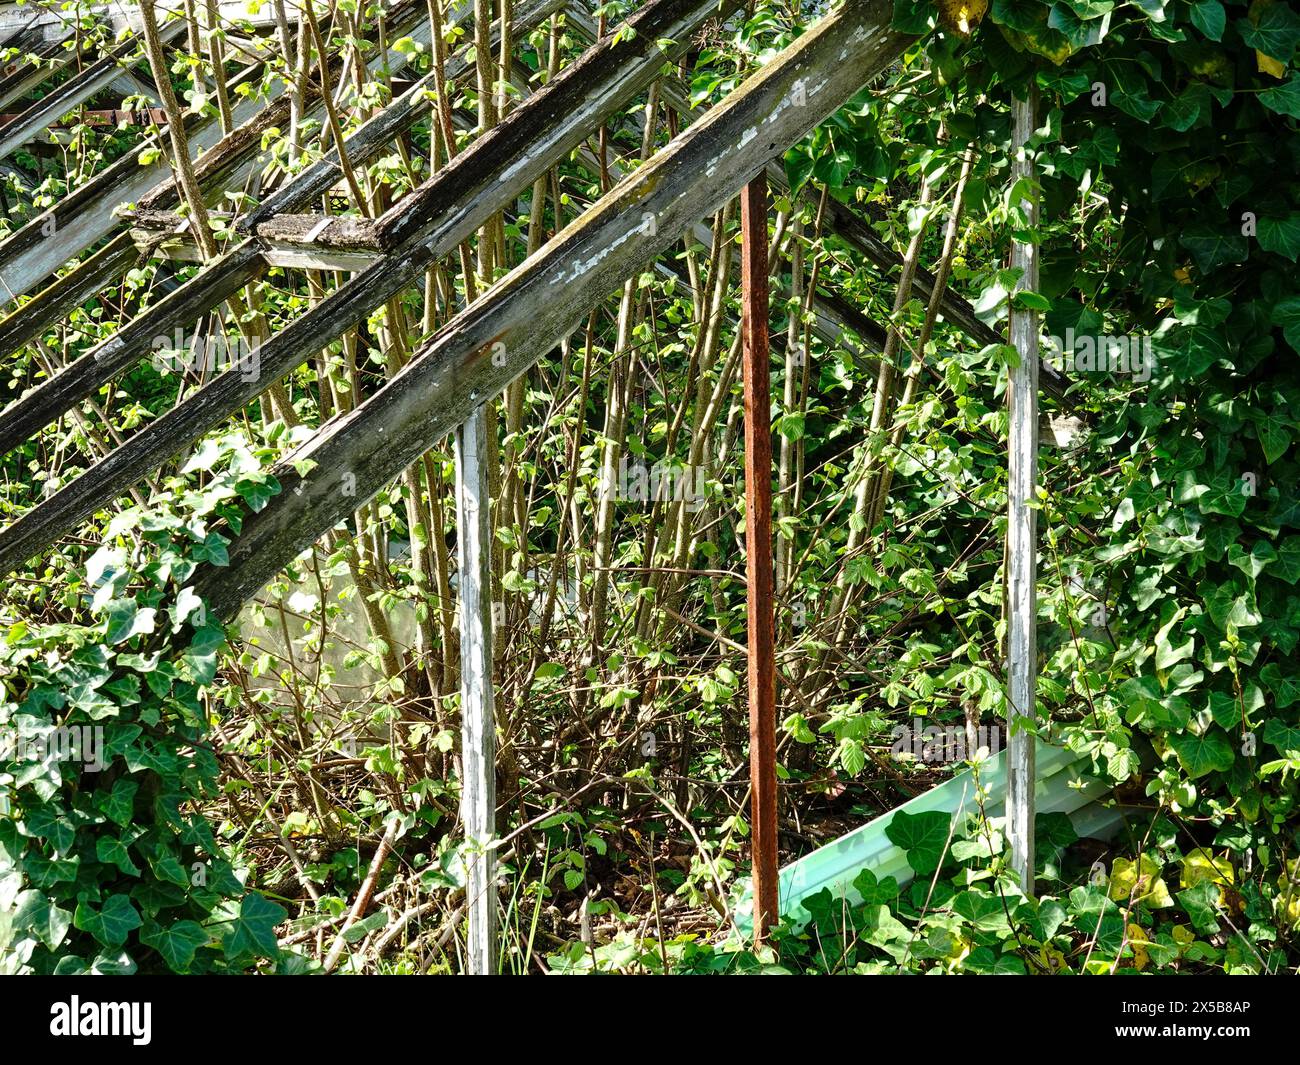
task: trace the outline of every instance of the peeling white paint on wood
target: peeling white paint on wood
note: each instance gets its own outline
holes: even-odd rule
[[[1025,894],[1033,894],[1035,804],[1034,793],[1036,780],[1034,736],[1020,725],[1034,717],[1037,664],[1036,627],[1036,494],[1038,432],[1038,314],[1012,306],[1010,313],[1010,341],[1019,354],[1018,364],[1010,373],[1009,394],[1007,574],[1008,726],[1007,831],[1012,868]],[[1033,179],[1035,170],[1026,145],[1035,128],[1036,95],[1031,88],[1029,100],[1013,100],[1013,184],[1021,178]],[[1022,271],[1017,288],[1037,291],[1039,274],[1037,246],[1032,243],[1013,242],[1010,266]],[[1022,203],[1029,226],[1037,225],[1037,199]]]

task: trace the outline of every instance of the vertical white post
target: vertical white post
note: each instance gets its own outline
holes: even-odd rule
[[[494,974],[497,960],[496,923],[497,907],[495,850],[489,848],[495,832],[495,727],[492,679],[491,544],[487,457],[486,408],[482,405],[455,431],[455,447],[461,642],[462,783],[461,814],[466,836],[468,936],[467,959],[470,974]]]
[[[1026,894],[1033,892],[1035,755],[1034,736],[1021,728],[1019,718],[1034,718],[1036,669],[1036,511],[1033,507],[1037,476],[1039,325],[1037,312],[1017,308],[1013,302],[1009,315],[1010,342],[1018,352],[1018,366],[1011,371],[1009,385],[1009,464],[1007,558],[1007,637],[1009,685],[1008,731],[1007,828],[1012,868]],[[1026,100],[1013,99],[1013,184],[1024,178],[1033,180],[1034,168],[1026,145],[1035,127],[1036,93],[1031,85]],[[1037,291],[1039,276],[1037,246],[1031,241],[1013,241],[1009,265],[1022,271],[1018,287]],[[1037,193],[1020,203],[1029,226],[1038,225]]]

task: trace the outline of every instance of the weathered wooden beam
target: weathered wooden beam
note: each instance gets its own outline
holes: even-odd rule
[[[37,9],[30,3],[19,4],[7,3],[0,5],[0,53],[25,45],[40,47],[47,43],[66,40],[71,36],[75,28],[71,19],[54,11]],[[7,76],[9,70],[0,71]]]
[[[31,391],[0,414],[0,456],[16,448],[79,402],[94,394],[102,385],[155,349],[168,346],[177,328],[192,326],[194,322],[264,272],[265,265],[256,242],[246,241],[124,326],[117,332]],[[46,522],[59,513],[59,507],[44,508],[60,499],[61,491],[0,532],[0,570],[18,565],[46,542]]]
[[[151,136],[142,142],[139,150],[126,155],[0,242],[0,304],[36,289],[61,266],[124,226],[113,213],[122,204],[141,201],[153,188],[171,179],[170,164],[157,136]],[[220,139],[221,129],[216,119],[197,117],[186,123],[190,149],[194,154],[212,147]],[[262,107],[260,101],[242,97],[233,109],[236,122],[241,125],[251,120]],[[139,160],[139,151],[159,148],[159,158],[143,166]]]
[[[349,217],[332,218],[319,215],[288,215],[275,220],[277,229],[285,234],[282,240],[259,237],[253,239],[268,265],[306,269],[361,271],[374,264],[382,255],[373,240],[373,223]],[[179,212],[139,210],[120,213],[131,223],[131,237],[144,254],[177,261],[202,263],[203,257],[192,230]],[[314,230],[321,230],[321,238],[314,236]],[[214,212],[210,217],[215,219],[223,216]]]
[[[902,256],[887,245],[848,207],[828,197],[823,217],[823,230],[837,236],[879,269],[891,271],[901,268]],[[831,324],[836,321],[846,324],[876,352],[883,352],[883,330],[837,295],[818,292],[813,295],[814,308],[821,318],[821,336],[833,340]],[[1001,336],[981,321],[967,301],[949,288],[945,290],[941,305],[946,319],[973,339],[985,345],[1002,343]],[[666,82],[660,86],[660,100],[677,112],[684,124],[692,121],[697,113],[685,97]],[[774,192],[788,195],[790,190],[783,166],[775,160],[766,167],[767,182]],[[581,35],[593,40],[597,37],[595,22],[583,11],[571,11],[568,19]],[[1047,391],[1064,400],[1066,381],[1048,364],[1042,364]],[[914,273],[913,290],[927,300],[934,284],[934,276],[922,267]]]
[[[884,351],[885,331],[858,308],[832,290],[824,291],[820,286],[812,295],[810,310],[813,317],[811,331],[832,346],[841,343],[847,330],[860,338],[868,350],[879,353]],[[575,159],[593,175],[600,175],[603,169],[615,184],[625,176],[625,171],[616,160],[606,160],[603,166],[585,142],[575,152]],[[674,90],[666,80],[661,80],[658,89],[661,101],[679,112],[684,125],[704,112],[692,112],[684,98]],[[596,40],[595,25],[584,14],[570,10],[568,18],[581,33]],[[711,246],[712,228],[701,220],[690,229],[694,239],[704,247]],[[643,119],[638,111],[631,120],[633,129],[638,140],[642,137]],[[772,163],[766,169],[769,184],[776,189],[786,186],[773,184],[773,172],[784,172],[778,164]],[[672,269],[673,264],[660,264],[665,270],[685,281],[688,275],[684,269]],[[725,253],[734,255],[734,249],[727,247]]]
[[[417,215],[420,221],[386,259],[367,270],[273,336],[259,349],[259,374],[229,370],[151,424],[0,534],[0,572],[8,572],[109,502],[371,312],[376,307],[422,277],[424,270],[456,247],[562,157],[628,99],[650,83],[665,61],[663,28],[703,17],[715,0],[659,0],[632,20],[634,35],[608,38],[462,153],[424,187]],[[690,36],[682,33],[680,42],[669,46],[669,57],[686,49]],[[530,146],[521,159],[519,145]],[[666,21],[664,11],[676,13]]]
[[[6,43],[6,37],[24,29],[36,29],[50,39],[70,36],[75,28],[74,17],[53,5],[38,6],[33,3],[0,3],[0,44]],[[106,0],[102,3],[79,5],[76,9],[76,18],[90,18],[118,34],[128,31],[140,34],[142,21],[137,0]],[[218,16],[223,25],[247,25],[266,29],[275,25],[274,14],[270,4],[250,5],[247,0],[217,0]],[[160,23],[174,15],[185,14],[184,0],[154,0]]]
[[[789,147],[900,54],[909,38],[891,28],[891,0],[846,0],[673,142],[599,200],[597,204],[444,328],[402,371],[354,411],[329,423],[275,471],[284,490],[259,513],[248,517],[230,549],[230,567],[197,572],[194,585],[218,616],[231,617],[240,604],[314,541],[359,506],[573,330],[595,304],[678,239],[698,219],[722,207],[752,174]],[[356,490],[349,496],[339,490],[344,482]]]
[[[744,410],[747,640],[753,917],[754,942],[761,944],[767,933],[780,920],[777,824],[775,653],[772,535],[772,468],[767,215],[767,184],[762,171],[744,187],[741,200],[742,254],[742,366]]]
[[[241,124],[199,159],[195,174],[202,186],[219,198],[231,187],[241,187],[249,173],[262,162],[263,154],[261,147],[266,131],[289,124],[292,102],[287,95],[280,94],[250,122]],[[430,30],[425,7],[416,0],[405,0],[392,8],[389,40],[406,39],[419,45],[429,45]],[[414,50],[407,48],[398,51],[390,48],[387,54],[377,53],[367,60],[367,68],[373,73],[384,67],[390,76],[403,70],[410,62]],[[167,209],[177,202],[173,181],[167,181],[139,200],[141,210]],[[316,84],[311,84],[303,115],[305,120],[321,120],[324,115],[324,104]],[[336,83],[342,72],[342,58],[335,56],[330,59],[331,81]],[[288,185],[296,187],[304,178],[305,172],[292,178]]]
[[[1013,298],[1010,311],[1010,341],[1020,357],[1009,378],[1007,579],[1008,721],[1007,831],[1012,869],[1027,896],[1034,890],[1035,766],[1035,736],[1024,727],[1035,719],[1037,662],[1036,547],[1038,415],[1039,324],[1037,312],[1018,307]],[[1028,229],[1037,227],[1038,213],[1035,171],[1028,144],[1035,128],[1036,95],[1031,84],[1027,100],[1013,99],[1013,187],[1023,180],[1034,189],[1020,202]],[[1012,243],[1010,267],[1021,271],[1016,290],[1038,290],[1039,270],[1036,234]]]
[[[465,833],[466,895],[468,915],[467,960],[470,974],[494,975],[498,956],[495,833],[495,715],[494,710],[491,588],[492,584],[488,441],[486,407],[480,404],[454,433],[461,666],[461,787],[461,815]]]

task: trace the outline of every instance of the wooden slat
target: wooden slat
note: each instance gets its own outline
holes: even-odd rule
[[[72,63],[78,56],[78,49],[64,47],[64,43],[73,35],[72,27],[54,25],[48,22],[31,21],[29,25],[18,31],[0,46],[0,53],[16,50],[14,56],[0,64],[0,108],[5,108],[29,94]],[[32,63],[27,60],[28,55],[38,57],[38,62]]]
[[[59,119],[90,99],[123,75],[123,66],[141,47],[140,39],[132,38],[121,43],[110,53],[84,69],[0,127],[0,158],[4,158],[48,128],[52,127]],[[169,42],[183,30],[183,23],[170,23],[160,28],[164,41]]]
[[[149,165],[140,165],[138,152],[162,146],[155,135],[144,139],[136,152],[128,153],[86,184],[79,187],[0,242],[0,304],[34,290],[44,283],[57,269],[93,245],[124,227],[122,221],[114,216],[115,209],[123,204],[141,201],[154,187],[170,180],[171,172],[165,151]],[[212,118],[196,118],[186,125],[190,148],[194,154],[212,147],[220,138],[220,125]],[[259,101],[243,98],[233,107],[237,124],[249,122],[262,107]]]
[[[593,112],[608,117],[650,82],[661,66],[686,52],[698,28],[711,16],[734,7],[734,0],[655,0],[628,23],[635,36],[630,41],[620,34],[608,35],[587,51],[576,65],[528,102],[533,112],[548,128],[548,142],[540,143],[518,136],[505,123],[488,132],[482,140],[510,158],[495,178],[498,182],[522,189],[548,168],[538,165],[556,141],[565,152],[579,145],[587,134],[588,118]],[[379,219],[381,244],[386,248],[435,235],[475,198],[476,188],[456,188],[437,175],[394,205]],[[657,56],[658,63],[648,72],[642,62],[628,62],[623,56],[628,54]],[[603,77],[576,79],[570,75],[579,69],[589,71],[594,67],[606,68]],[[573,91],[580,83],[588,89],[584,96]]]
[[[1035,757],[1034,736],[1020,726],[1034,715],[1037,666],[1036,627],[1036,499],[1038,428],[1038,313],[1019,309],[1013,303],[1010,313],[1010,341],[1020,355],[1018,365],[1010,371],[1009,392],[1010,421],[1008,445],[1007,632],[1009,686],[1008,731],[1007,832],[1013,870],[1026,894],[1033,894]],[[1026,145],[1035,127],[1035,95],[1031,88],[1029,100],[1013,100],[1013,185],[1023,179],[1034,180],[1034,167]],[[1039,275],[1037,246],[1032,241],[1012,243],[1010,266],[1023,272],[1016,288],[1037,291]],[[1030,227],[1037,226],[1037,190],[1021,204]]]
[[[177,202],[166,151],[157,137],[153,137],[0,243],[0,304],[37,288],[62,265],[124,226],[113,212],[124,203],[136,203],[156,210],[174,206]],[[199,157],[198,175],[201,185],[219,195],[254,167],[260,151],[259,123],[265,124],[266,95],[273,101],[283,95],[283,79],[270,78],[263,95],[242,96],[232,92],[242,83],[260,83],[263,66],[257,65],[242,70],[231,83],[232,95],[238,95],[231,111],[236,129],[223,141],[219,122],[211,116],[194,116],[185,123],[192,153],[211,151],[212,158]],[[406,38],[426,45],[430,38],[425,0],[404,0],[392,7],[388,41]],[[407,51],[390,50],[386,56],[376,55],[368,61],[372,69],[382,64],[394,71],[404,68],[410,57]],[[144,167],[138,162],[139,152],[152,148],[159,149],[158,158]],[[310,118],[323,113],[318,98],[308,110]]]
[[[89,299],[121,278],[139,255],[128,235],[120,234],[104,247],[0,321],[0,359],[6,359]]]
[[[460,620],[462,741],[461,750],[461,813],[466,839],[468,933],[466,951],[469,973],[479,975],[495,974],[498,952],[495,838],[495,722],[492,677],[491,542],[487,426],[486,407],[480,404],[454,434],[456,477],[458,580]]]
[[[391,143],[431,113],[434,77],[432,73],[418,81],[346,138],[345,151],[354,168],[370,162],[389,147]],[[325,155],[245,214],[237,224],[240,232],[253,233],[261,223],[268,223],[277,216],[299,210],[343,180],[337,147],[332,147]],[[511,38],[519,41],[539,23],[563,5],[563,0],[526,0],[512,12]],[[460,78],[469,68],[463,54],[449,58],[446,74],[448,81]],[[466,22],[472,14],[472,5],[464,4],[451,12],[448,24],[454,26]],[[493,48],[498,47],[500,19],[493,22]],[[283,240],[274,228],[266,233],[271,242]]]

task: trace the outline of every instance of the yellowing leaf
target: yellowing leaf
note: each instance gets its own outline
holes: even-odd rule
[[[1185,947],[1191,945],[1195,940],[1195,933],[1188,924],[1176,924],[1171,929],[1171,935],[1175,942],[1181,947]]]
[[[1134,960],[1134,968],[1139,971],[1143,970],[1149,963],[1149,955],[1145,946],[1150,942],[1141,926],[1131,923],[1126,926],[1126,935],[1133,950]]]
[[[1279,79],[1285,78],[1286,68],[1284,63],[1256,49],[1257,65],[1259,72],[1269,74]]]
[[[988,8],[988,0],[937,0],[941,21],[945,28],[956,32],[965,37],[969,37],[975,26],[979,24]]]
[[[1175,905],[1166,885],[1160,875],[1162,866],[1148,855],[1142,855],[1137,862],[1118,857],[1113,863],[1110,881],[1109,897],[1118,902],[1142,902],[1152,908],[1165,908]]]
[[[1062,65],[1076,50],[1070,40],[1062,34],[1044,25],[1021,35],[1032,51],[1049,59],[1057,66]]]
[[[1186,855],[1182,860],[1181,879],[1182,887],[1189,888],[1203,882],[1209,882],[1221,885],[1234,883],[1233,871],[1226,858],[1215,859],[1213,854],[1203,848],[1197,848]]]

